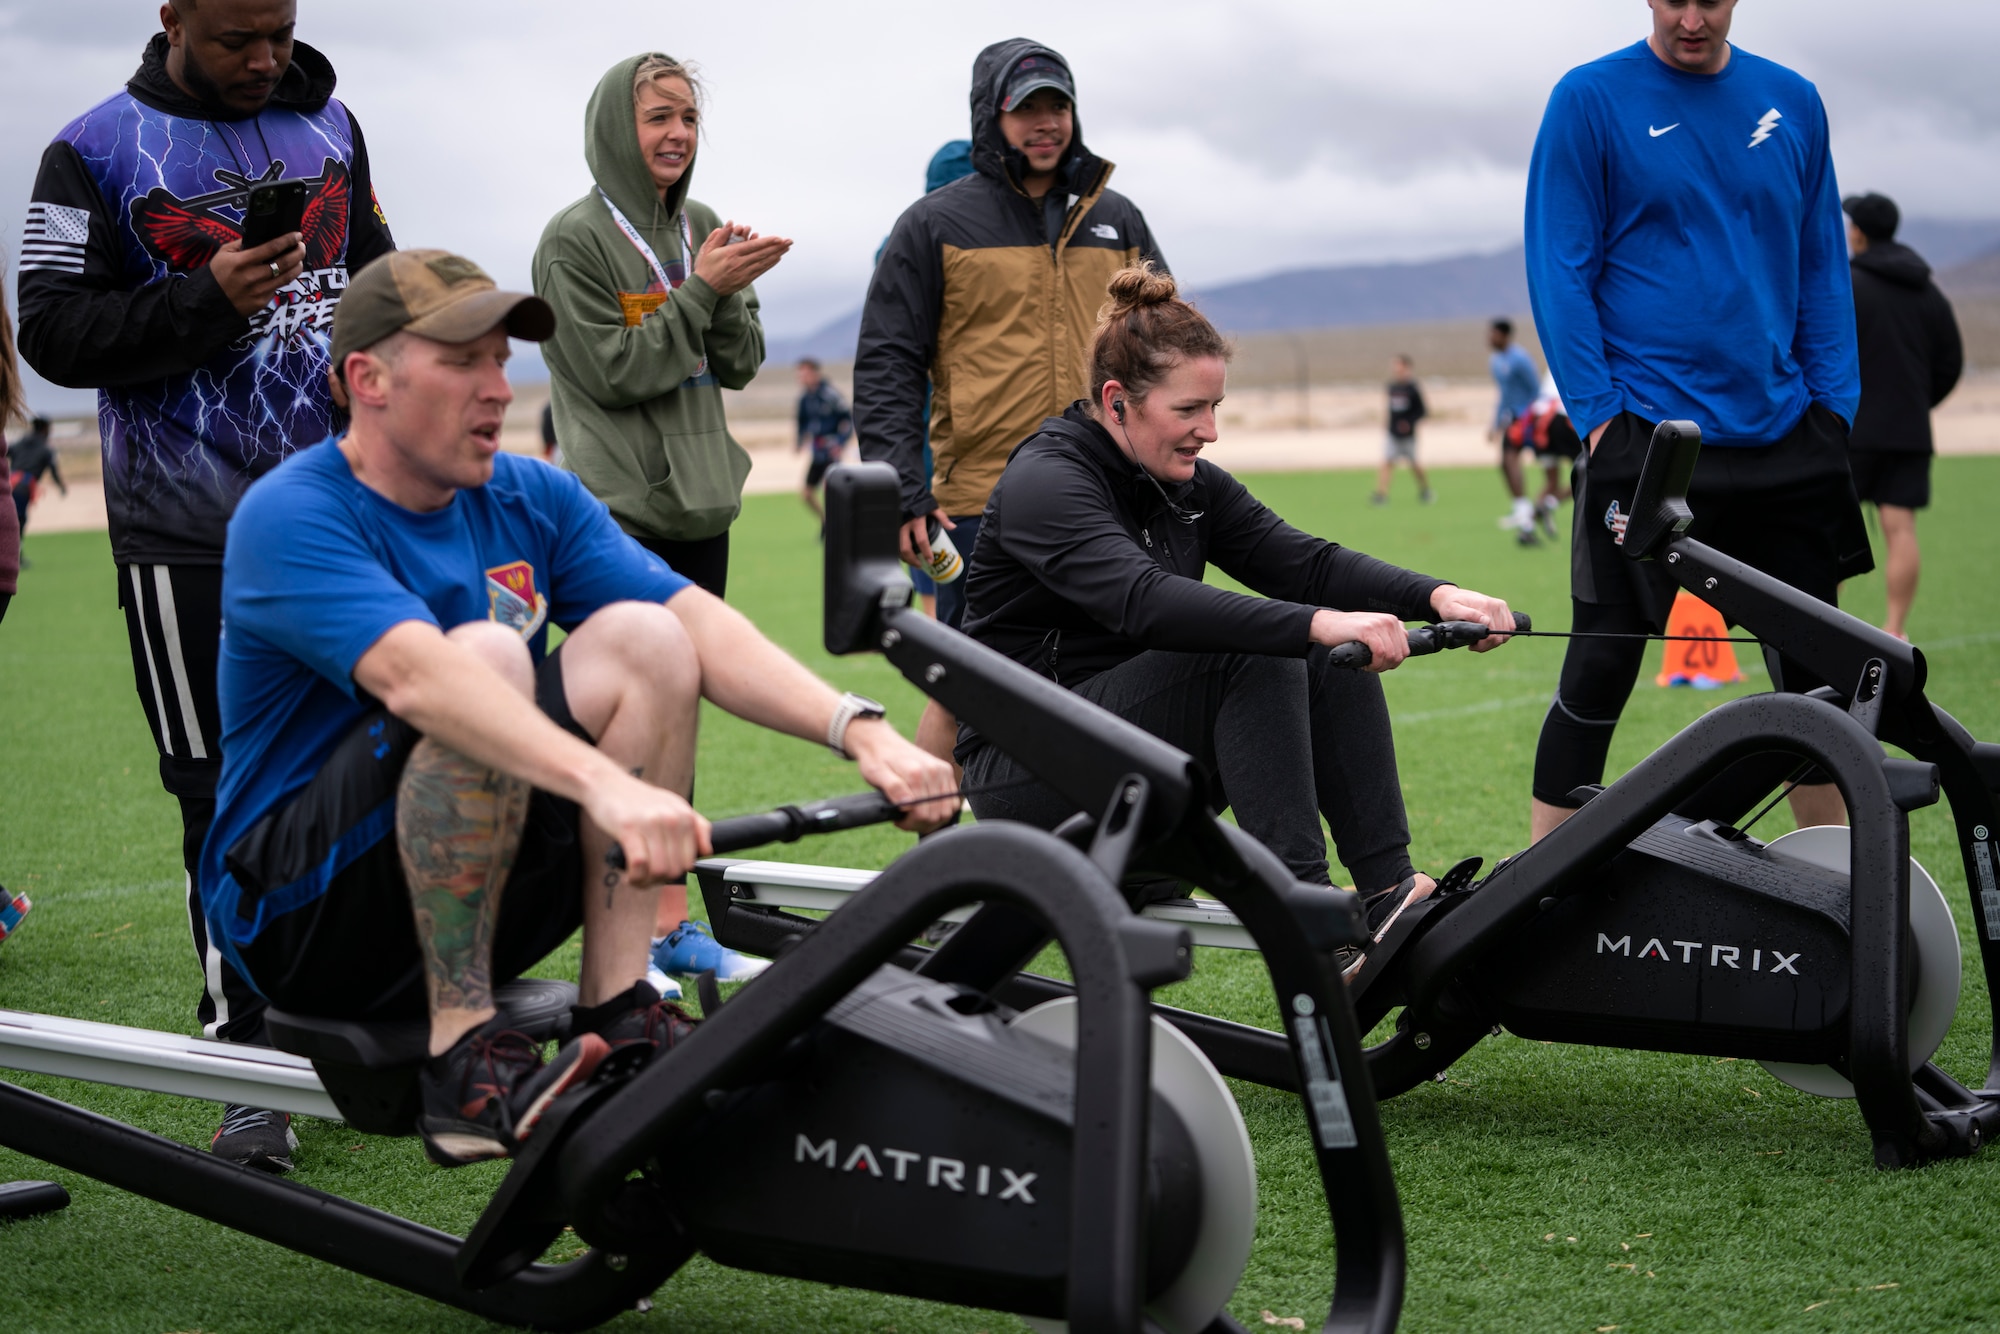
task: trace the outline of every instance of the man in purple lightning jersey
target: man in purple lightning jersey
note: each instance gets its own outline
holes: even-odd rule
[[[211,944],[192,884],[221,766],[215,672],[221,631],[220,583],[226,524],[245,488],[292,452],[334,433],[339,415],[327,378],[331,321],[350,272],[395,247],[374,197],[361,129],[333,96],[335,73],[323,55],[295,39],[293,0],[172,0],[128,85],[66,125],[44,153],[23,233],[19,285],[21,354],[51,382],[98,390],[106,500],[139,697],[158,746],[163,785],[181,803],[192,931],[205,982],[198,1015],[207,1035],[262,1044],[262,1003]],[[229,1106],[212,1148],[220,1155],[271,1171],[289,1170],[290,1133],[282,1114]],[[247,250],[241,236],[249,187],[281,178],[306,182],[301,229]]]

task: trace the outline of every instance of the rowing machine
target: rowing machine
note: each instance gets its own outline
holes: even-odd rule
[[[1481,1038],[1500,1029],[1547,1040],[1756,1058],[1780,1080],[1822,1096],[1856,1096],[1883,1167],[1972,1152],[2000,1126],[2000,1037],[1982,1089],[1967,1090],[1930,1062],[1954,1015],[1963,970],[1952,912],[1934,880],[1908,856],[1907,813],[1947,797],[1956,823],[1997,1036],[2000,1029],[2000,746],[1978,742],[1925,696],[1922,652],[1684,536],[1691,514],[1684,497],[1700,438],[1692,424],[1662,423],[1648,457],[1625,549],[1635,559],[1662,559],[1678,581],[1763,641],[1775,675],[1779,651],[1847,690],[1751,696],[1711,711],[1610,787],[1578,792],[1585,806],[1553,835],[1477,882],[1478,858],[1453,867],[1431,899],[1404,913],[1371,948],[1350,990],[1367,1029],[1401,1007],[1394,1036],[1368,1052],[1379,1095],[1392,1096],[1436,1077]],[[715,860],[701,867],[701,884],[719,939],[758,953],[813,923],[792,913],[826,868],[772,867]],[[1765,845],[1735,827],[1806,759],[1841,786],[1853,827],[1800,830]],[[1225,1075],[1296,1088],[1282,1035],[1162,1006],[1155,1013],[1190,1037]],[[1412,656],[1477,642],[1489,628],[1473,624],[1411,630]],[[997,993],[1023,1006],[1066,993],[1065,983],[1020,972]],[[1355,642],[1333,650],[1342,666],[1366,666],[1367,647]],[[1884,758],[1881,741],[1907,750],[1915,760]]]
[[[456,1238],[236,1165],[10,1085],[0,1084],[0,1143],[494,1320],[541,1328],[585,1328],[633,1306],[698,1251],[737,1267],[1008,1310],[1080,1330],[1182,1334],[1238,1329],[1221,1310],[1243,1269],[1254,1229],[1255,1171],[1233,1098],[1195,1046],[1151,1020],[1151,989],[1188,975],[1192,939],[1185,927],[1137,915],[1118,888],[1141,853],[1215,894],[1262,950],[1288,1022],[1282,1048],[1310,1133],[1337,1245],[1330,1330],[1390,1331],[1398,1319],[1404,1274],[1400,1209],[1351,1008],[1331,964],[1334,949],[1363,939],[1353,897],[1295,882],[1268,851],[1206,812],[1194,763],[1163,743],[912,611],[896,555],[897,482],[888,468],[837,468],[828,481],[827,643],[836,653],[874,648],[1086,812],[1059,834],[1003,824],[949,830],[924,840],[824,921],[774,943],[777,961],[660,1060],[569,1093],[546,1114],[468,1238]],[[364,1025],[274,1012],[267,1020],[279,1045],[311,1058],[328,1094],[358,1131],[409,1132],[409,1080],[423,1055],[421,1025]],[[1004,999],[1009,981],[1051,939],[1064,950],[1078,981],[1052,1005],[1028,1010]],[[982,905],[941,950],[911,959],[905,944],[931,922],[972,902]],[[761,827],[758,839],[838,826],[805,808]],[[592,1247],[565,1265],[537,1261],[566,1226]],[[892,819],[896,808],[874,799],[848,816]]]
[[[1999,1050],[1983,1090],[1967,1090],[1929,1061],[1950,1023],[1961,981],[1958,937],[1942,894],[1908,855],[1908,812],[1947,796],[1956,820],[1989,989],[2000,999],[2000,893],[1995,874],[2000,747],[1979,743],[1924,695],[1925,665],[1921,651],[1684,535],[1692,517],[1685,496],[1701,437],[1692,423],[1661,422],[1645,462],[1623,551],[1632,559],[1663,561],[1676,581],[1762,640],[1775,677],[1780,651],[1833,687],[1742,698],[1710,711],[1610,786],[1578,791],[1584,805],[1551,834],[1474,884],[1469,865],[1394,925],[1353,981],[1357,1009],[1369,1025],[1401,1006],[1395,1034],[1369,1054],[1385,1096],[1435,1077],[1491,1030],[1547,1040],[1758,1059],[1776,1076],[1810,1092],[1856,1097],[1882,1168],[1972,1153],[2000,1126]],[[1852,826],[1801,830],[1765,845],[1735,828],[1772,788],[1812,764],[1840,789]],[[1885,757],[1884,741],[1910,752],[1912,760]]]

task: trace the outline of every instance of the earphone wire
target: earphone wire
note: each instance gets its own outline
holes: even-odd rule
[[[1135,448],[1131,443],[1124,417],[1124,399],[1113,398],[1113,413],[1125,442],[1128,453],[1140,475],[1151,483],[1172,517],[1182,525],[1191,525],[1206,515],[1206,510],[1187,510],[1175,503],[1168,495],[1158,480],[1138,461]]]

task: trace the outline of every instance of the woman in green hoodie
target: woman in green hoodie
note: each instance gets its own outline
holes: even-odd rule
[[[558,313],[557,334],[543,348],[551,374],[553,416],[564,462],[609,509],[624,531],[717,597],[725,592],[728,530],[738,512],[750,459],[728,432],[720,389],[744,387],[760,367],[765,347],[752,282],[776,264],[792,244],[786,238],[758,236],[687,197],[699,135],[700,91],[691,69],[667,55],[651,53],[622,60],[602,78],[587,107],[585,156],[596,188],[556,214],[545,230],[534,258],[534,288]]]
[[[555,215],[545,230],[534,257],[534,290],[558,312],[556,334],[541,346],[551,373],[551,404],[562,461],[609,510],[624,532],[717,598],[725,594],[729,528],[738,513],[750,458],[728,432],[721,389],[746,386],[764,360],[764,340],[751,283],[775,265],[792,245],[787,238],[758,236],[687,197],[699,135],[700,89],[691,69],[667,55],[652,53],[622,60],[602,78],[587,107],[585,156],[596,188]],[[670,1000],[679,994],[667,976],[713,971],[722,982],[752,977],[765,964],[721,947],[688,917],[685,885],[662,890],[650,982]]]

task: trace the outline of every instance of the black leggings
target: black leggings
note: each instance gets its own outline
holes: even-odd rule
[[[1331,883],[1321,816],[1331,829],[1341,861],[1364,893],[1392,886],[1412,873],[1408,833],[1386,704],[1378,676],[1331,667],[1325,647],[1315,647],[1306,659],[1227,653],[1145,652],[1084,682],[1075,692],[1192,755],[1212,777],[1214,807],[1234,809],[1239,826],[1277,853],[1300,881]],[[972,807],[979,819],[1010,819],[1052,829],[1077,809],[995,747],[967,732],[960,748]]]
[[[1568,794],[1577,787],[1602,782],[1614,730],[1639,676],[1647,644],[1646,640],[1571,639],[1568,643],[1558,687],[1541,731],[1534,767],[1533,797],[1547,804],[1571,809],[1579,803]],[[1573,599],[1572,630],[1648,635],[1657,632],[1636,603],[1601,605]]]

